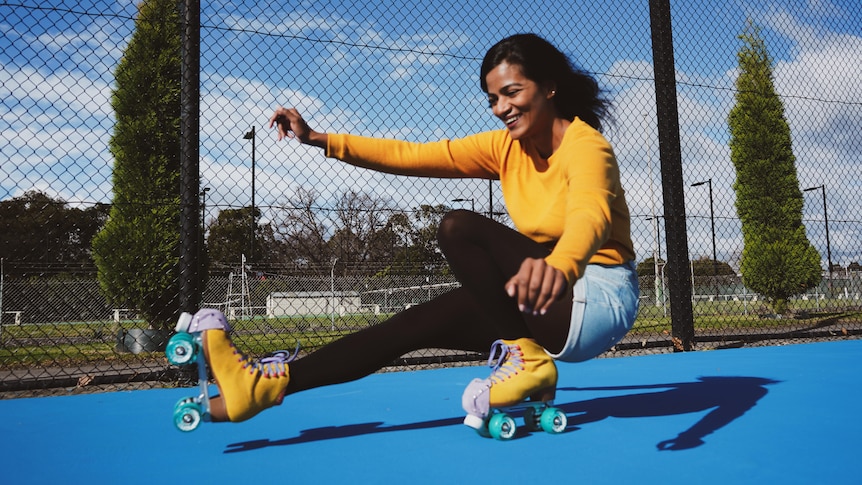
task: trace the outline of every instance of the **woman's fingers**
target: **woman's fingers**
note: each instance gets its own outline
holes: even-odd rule
[[[285,138],[297,138],[304,143],[310,130],[310,129],[300,113],[294,108],[286,108],[279,106],[270,118],[269,123],[270,128],[277,127],[277,138],[279,141]]]
[[[525,313],[538,314],[544,314],[553,302],[561,296],[567,286],[566,280],[561,271],[547,264],[544,259],[528,258],[523,261],[519,270],[506,284],[506,291],[509,296],[516,299],[520,311]]]

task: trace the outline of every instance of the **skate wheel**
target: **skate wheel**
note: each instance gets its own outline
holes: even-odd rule
[[[185,432],[192,431],[198,427],[202,419],[202,414],[200,405],[191,398],[186,398],[181,400],[176,404],[173,415],[174,423],[178,430]]]
[[[529,406],[524,410],[524,414],[523,416],[524,420],[525,428],[530,431],[538,431],[541,427],[541,414],[537,408],[533,406]]]
[[[491,437],[498,440],[509,440],[514,436],[517,428],[513,419],[505,413],[498,413],[491,417],[488,424],[488,430]]]
[[[165,352],[168,362],[174,365],[182,365],[190,363],[195,358],[197,348],[193,335],[183,332],[173,335],[169,340]]]
[[[559,434],[566,430],[567,422],[567,415],[557,408],[547,408],[541,413],[540,424],[542,429],[546,432],[552,434]]]

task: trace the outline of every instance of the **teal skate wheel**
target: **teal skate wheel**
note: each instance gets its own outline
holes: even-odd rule
[[[526,429],[532,432],[541,429],[541,414],[538,408],[534,406],[528,406],[524,411],[523,417],[525,426]]]
[[[567,422],[567,415],[557,408],[547,408],[541,413],[540,424],[542,429],[546,432],[552,434],[559,434],[566,430]]]
[[[491,437],[498,440],[508,440],[514,437],[517,428],[515,422],[511,417],[504,413],[498,413],[491,417],[488,426],[488,430]]]
[[[178,430],[185,432],[192,431],[197,428],[202,420],[202,413],[201,406],[191,398],[186,398],[181,400],[176,404],[173,415],[174,423]]]
[[[193,335],[183,332],[173,335],[169,340],[165,352],[168,361],[173,365],[184,365],[193,361],[196,356],[197,347]]]

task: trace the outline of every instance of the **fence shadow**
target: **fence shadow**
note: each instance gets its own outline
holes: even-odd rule
[[[754,377],[718,377],[704,376],[693,382],[624,386],[579,388],[575,387],[560,388],[559,391],[645,391],[572,402],[556,405],[567,414],[569,421],[567,431],[578,430],[584,425],[611,417],[621,418],[656,417],[711,411],[689,428],[679,433],[676,437],[661,441],[655,446],[660,450],[682,450],[704,445],[704,437],[727,425],[744,414],[769,392],[765,386],[781,382],[773,379]],[[301,430],[299,436],[280,439],[262,439],[229,444],[224,453],[244,452],[275,446],[283,446],[387,432],[417,430],[462,424],[463,416],[387,426],[381,421]],[[524,437],[523,429],[517,437]]]

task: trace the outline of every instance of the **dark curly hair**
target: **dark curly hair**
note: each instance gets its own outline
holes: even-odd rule
[[[553,99],[558,113],[565,118],[571,120],[577,117],[597,130],[602,129],[602,119],[606,117],[610,106],[596,80],[589,74],[575,66],[566,55],[549,42],[535,34],[526,33],[510,36],[500,41],[488,50],[481,65],[480,82],[482,90],[487,93],[486,75],[497,66],[504,62],[514,65],[519,65],[527,78],[539,84],[552,83],[556,86],[556,93]]]

